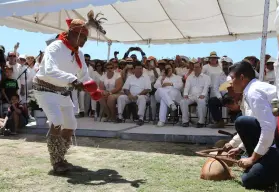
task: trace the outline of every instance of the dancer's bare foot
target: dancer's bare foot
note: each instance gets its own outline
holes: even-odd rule
[[[69,171],[70,168],[69,167],[64,161],[60,161],[62,162],[59,162],[53,165],[53,169],[54,173],[58,174],[62,174],[68,171]]]

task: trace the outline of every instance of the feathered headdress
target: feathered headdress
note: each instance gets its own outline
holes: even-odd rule
[[[97,17],[102,16],[104,15],[102,13],[98,13],[95,17],[94,19],[94,14],[93,10],[90,10],[87,15],[87,19],[88,19],[85,25],[89,27],[92,27],[97,29],[97,31],[98,31],[105,35],[106,33],[106,32],[101,25],[102,23],[103,25],[105,19],[107,22],[107,19],[103,17],[99,18]]]

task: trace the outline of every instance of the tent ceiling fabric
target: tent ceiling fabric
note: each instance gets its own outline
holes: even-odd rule
[[[103,26],[107,32],[106,36],[98,37],[96,30],[91,30],[90,38],[105,41],[109,39],[115,42],[131,43],[156,44],[173,43],[177,44],[182,43],[194,43],[224,41],[228,41],[253,39],[261,37],[262,33],[264,6],[265,0],[161,0],[125,0],[121,2],[114,0],[73,0],[69,2],[68,0],[23,0],[10,2],[0,3],[0,25],[37,32],[48,33],[57,33],[68,30],[65,22],[66,18],[78,18],[85,19],[89,10],[93,9],[95,13],[102,12],[107,20]],[[268,29],[268,37],[272,37],[276,36],[274,22],[277,5],[277,0],[270,0],[270,5]]]

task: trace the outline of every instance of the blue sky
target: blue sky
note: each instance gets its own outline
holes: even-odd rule
[[[253,55],[259,57],[260,55],[261,39],[244,41],[226,42],[222,42],[206,44],[188,44],[172,45],[168,44],[162,45],[127,45],[119,43],[112,45],[111,50],[111,57],[113,57],[113,52],[118,51],[120,52],[119,56],[123,56],[126,50],[131,46],[137,46],[141,47],[147,56],[154,56],[160,59],[163,57],[171,58],[178,54],[187,56],[192,57],[199,57],[208,56],[211,51],[216,51],[219,56],[226,55],[232,58],[236,62],[242,59],[248,55]],[[18,51],[21,54],[25,54],[30,55],[37,56],[40,50],[44,50],[46,46],[45,41],[51,38],[54,34],[49,34],[35,33],[4,27],[0,27],[0,35],[1,33],[0,45],[4,45],[7,51],[13,50],[13,46],[18,42],[20,42],[20,47]],[[82,50],[85,53],[89,53],[93,59],[107,59],[107,44],[94,41],[88,41]],[[272,38],[267,40],[267,53],[275,57],[277,56],[277,40],[274,38]]]

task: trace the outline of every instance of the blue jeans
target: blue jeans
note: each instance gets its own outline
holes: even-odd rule
[[[270,148],[266,154],[262,157],[250,168],[246,169],[242,176],[242,182],[244,187],[248,189],[252,189],[263,190],[270,186],[274,185],[274,183],[279,181],[279,150],[275,148]],[[249,157],[252,155],[257,144],[261,133],[261,128],[259,123],[256,118],[252,117],[245,116],[241,116],[236,119],[235,124],[236,130],[240,137],[246,149],[246,151]]]

